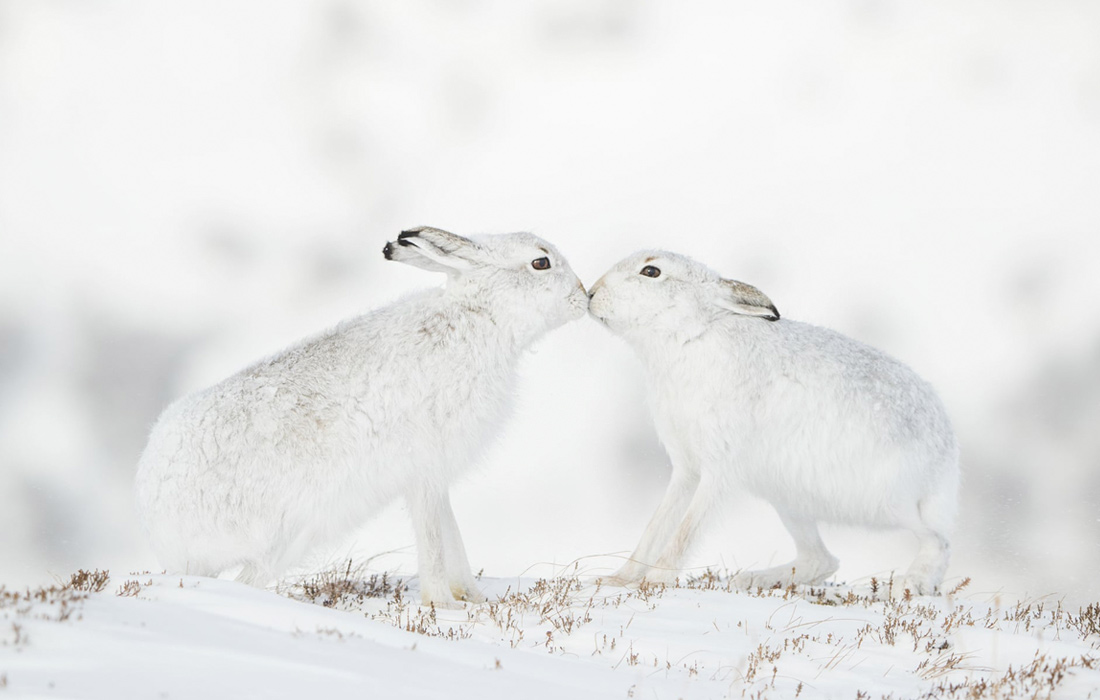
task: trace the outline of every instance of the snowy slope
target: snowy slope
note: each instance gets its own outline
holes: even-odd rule
[[[1100,604],[1081,611],[1065,611],[1055,600],[1018,603],[966,595],[964,582],[951,596],[890,600],[888,586],[746,593],[729,591],[723,578],[710,575],[685,580],[683,587],[634,590],[601,587],[572,572],[554,579],[481,581],[493,602],[448,611],[419,608],[415,586],[350,570],[336,571],[274,591],[255,590],[230,581],[146,574],[105,580],[86,575],[73,584],[37,591],[3,592],[0,602],[0,696],[96,698],[155,697],[648,698],[899,698],[1100,697]]]

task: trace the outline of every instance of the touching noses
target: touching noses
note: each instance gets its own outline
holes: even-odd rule
[[[604,284],[605,277],[601,277],[597,282],[592,285],[588,292],[588,297],[590,301]]]

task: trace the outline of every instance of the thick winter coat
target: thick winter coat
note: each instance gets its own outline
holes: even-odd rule
[[[674,578],[708,514],[724,504],[735,489],[743,489],[771,502],[794,539],[797,553],[792,562],[766,570],[743,572],[737,582],[748,587],[820,582],[835,572],[839,563],[823,544],[816,525],[820,521],[912,530],[919,538],[919,552],[897,589],[929,594],[941,583],[948,561],[959,475],[957,445],[947,413],[931,386],[905,365],[875,349],[827,329],[784,319],[765,295],[750,285],[725,279],[697,262],[676,254],[646,250],[621,261],[591,288],[590,313],[632,346],[645,365],[656,428],[674,466],[670,486],[631,558],[609,581],[623,583]]]
[[[408,230],[384,247],[385,258],[448,274],[447,287],[415,293],[284,350],[207,389],[176,401],[163,412],[153,429],[136,474],[138,508],[162,564],[171,571],[212,576],[241,565],[240,580],[261,586],[277,578],[316,546],[336,541],[399,496],[407,501],[416,536],[422,599],[441,605],[454,605],[455,599],[480,600],[449,501],[448,486],[479,457],[507,415],[521,353],[545,333],[584,314],[588,295],[564,258],[548,243],[527,233],[467,238],[432,228]]]

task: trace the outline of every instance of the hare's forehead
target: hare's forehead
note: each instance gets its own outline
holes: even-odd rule
[[[662,274],[673,275],[679,278],[703,281],[715,276],[709,269],[697,262],[685,256],[679,254],[661,250],[645,250],[637,253],[623,260],[617,267],[624,272],[637,272],[647,266],[654,266],[661,270]]]
[[[556,248],[546,241],[532,234],[526,233],[510,233],[481,236],[475,239],[483,250],[501,260],[513,260],[524,261],[542,257],[549,257],[556,261],[562,259]]]

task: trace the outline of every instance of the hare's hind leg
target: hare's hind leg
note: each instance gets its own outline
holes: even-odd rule
[[[700,482],[699,472],[674,469],[670,483],[661,503],[650,520],[639,543],[626,563],[613,575],[603,580],[610,585],[625,585],[641,581],[660,556],[669,546],[678,525],[687,511]]]
[[[258,588],[264,588],[273,582],[277,582],[289,568],[299,563],[308,550],[315,544],[315,532],[302,528],[289,535],[284,531],[279,531],[268,544],[266,551],[258,555],[254,553],[242,557],[237,561],[243,561],[244,565],[235,580]]]
[[[917,595],[931,595],[936,592],[945,574],[950,556],[950,543],[945,535],[933,529],[916,531],[920,543],[918,553],[902,580],[900,587],[895,584],[895,589],[908,590]]]
[[[258,562],[253,561],[249,561],[244,564],[242,569],[235,578],[235,581],[258,588],[265,588],[267,584],[275,578],[269,569]]]
[[[946,478],[936,491],[918,503],[906,526],[917,535],[919,542],[918,552],[904,577],[900,590],[909,589],[913,594],[928,595],[935,593],[943,579],[950,559],[950,534],[953,529],[956,510],[956,486],[953,480]]]
[[[172,575],[191,576],[197,576],[215,578],[227,567],[217,567],[207,562],[194,560],[189,560],[181,562],[169,562],[165,564],[165,572]]]
[[[770,588],[792,584],[814,584],[822,582],[834,573],[838,567],[838,561],[826,548],[814,520],[792,515],[783,509],[776,508],[777,512],[794,541],[796,548],[796,558],[789,563],[767,569],[743,572],[735,578],[735,585],[744,588]]]

